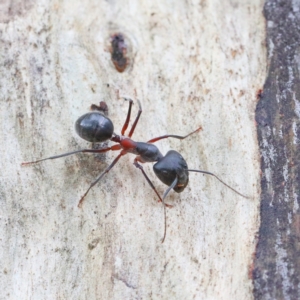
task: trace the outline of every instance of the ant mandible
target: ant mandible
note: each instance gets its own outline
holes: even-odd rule
[[[170,138],[183,139],[203,129],[200,127],[185,136],[171,135],[165,135],[154,138],[145,142],[136,142],[131,139],[142,112],[141,104],[138,100],[139,110],[128,136],[124,136],[129,124],[133,100],[124,98],[125,100],[129,100],[129,106],[126,119],[121,131],[121,135],[114,134],[114,127],[111,120],[98,111],[93,111],[85,114],[78,119],[75,124],[75,130],[80,137],[89,142],[98,143],[110,140],[118,144],[112,146],[100,149],[84,149],[74,151],[29,162],[22,163],[22,165],[27,165],[40,162],[45,160],[54,159],[79,153],[100,153],[108,151],[114,151],[121,150],[117,157],[113,161],[91,184],[78,203],[78,207],[82,207],[84,199],[92,187],[96,184],[113,168],[120,158],[128,153],[136,155],[133,163],[141,172],[164,206],[165,222],[164,237],[163,235],[162,244],[166,236],[166,214],[165,207],[170,205],[165,204],[164,200],[172,188],[177,193],[182,192],[188,184],[189,178],[189,172],[195,172],[207,174],[213,176],[227,187],[242,197],[248,198],[231,187],[214,174],[208,171],[189,169],[186,162],[179,152],[172,150],[168,151],[164,157],[157,147],[153,143],[163,139]],[[143,169],[142,163],[147,163],[154,162],[153,169],[157,177],[168,187],[162,198]]]

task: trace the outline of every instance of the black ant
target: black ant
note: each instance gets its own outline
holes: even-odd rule
[[[164,207],[165,221],[164,235],[162,241],[164,242],[166,235],[166,206],[171,207],[171,205],[165,204],[164,200],[172,188],[177,193],[182,192],[188,184],[189,178],[189,172],[197,172],[212,175],[227,187],[242,197],[246,197],[228,185],[213,173],[206,171],[189,169],[185,160],[178,151],[170,150],[164,157],[159,150],[153,143],[163,139],[170,138],[183,139],[203,129],[200,127],[185,136],[171,135],[165,135],[154,138],[146,142],[136,142],[131,139],[142,112],[141,104],[138,100],[139,110],[128,136],[124,136],[129,124],[133,100],[129,99],[124,99],[129,101],[129,106],[126,119],[121,131],[121,135],[114,134],[114,127],[112,121],[106,116],[99,111],[90,112],[85,114],[78,119],[75,124],[75,130],[80,137],[89,142],[98,143],[110,140],[116,143],[115,145],[101,149],[83,149],[41,159],[35,161],[22,163],[22,165],[28,165],[50,159],[54,159],[78,153],[100,153],[108,151],[115,151],[120,150],[119,154],[112,162],[89,187],[78,203],[78,207],[82,206],[85,197],[93,186],[101,180],[105,174],[111,170],[121,157],[129,153],[136,155],[133,163],[143,174],[145,178],[158,197],[160,202],[162,202]],[[168,186],[162,198],[159,194],[140,163],[147,163],[149,162],[156,162],[153,166],[154,173],[162,182]]]

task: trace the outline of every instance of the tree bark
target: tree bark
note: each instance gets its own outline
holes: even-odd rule
[[[252,271],[257,232],[259,228],[260,162],[254,114],[258,93],[264,83],[266,68],[265,37],[262,1],[157,1],[31,1],[2,1],[0,14],[1,60],[1,116],[0,146],[2,173],[0,184],[1,214],[1,299],[253,299]],[[121,97],[134,98],[133,119],[137,112],[137,98],[141,101],[143,112],[133,137],[136,141],[145,141],[167,133],[185,135],[202,125],[202,131],[183,140],[167,139],[155,143],[164,155],[171,149],[179,151],[186,160],[190,168],[213,172],[235,189],[247,195],[249,199],[241,197],[210,176],[190,172],[189,186],[180,194],[172,191],[166,201],[174,207],[167,210],[167,235],[165,243],[161,244],[164,228],[163,207],[139,170],[134,167],[132,154],[125,156],[88,194],[81,209],[77,207],[78,201],[91,183],[116,157],[116,151],[102,155],[79,154],[23,167],[20,163],[92,146],[76,135],[74,124],[78,117],[87,112],[92,104],[107,103],[109,118],[113,121],[116,133],[120,134],[126,116],[128,105]],[[167,187],[155,177],[151,164],[145,164],[144,169],[162,196]],[[115,45],[118,34],[122,37]]]
[[[300,299],[300,215],[299,211],[300,181],[300,127],[299,76],[300,22],[300,1],[267,1],[264,10],[264,14],[267,21],[267,37],[268,59],[269,63],[267,79],[256,110],[256,116],[261,157],[262,178],[261,183],[262,188],[261,203],[261,224],[259,232],[259,238],[255,257],[254,280],[254,294],[256,299]]]

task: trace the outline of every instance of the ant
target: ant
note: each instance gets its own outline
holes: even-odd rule
[[[101,109],[97,109],[97,105],[92,105],[93,111],[85,114],[78,119],[75,124],[75,130],[80,137],[89,142],[98,143],[110,140],[116,143],[110,147],[99,149],[83,149],[41,159],[35,161],[22,163],[22,165],[28,165],[50,159],[54,159],[80,153],[100,153],[108,151],[121,151],[113,161],[91,184],[78,203],[78,207],[82,207],[84,199],[92,187],[95,185],[114,167],[121,157],[129,153],[136,155],[133,165],[140,170],[150,186],[154,191],[164,206],[164,218],[165,216],[164,233],[162,244],[166,236],[166,207],[172,207],[171,205],[165,204],[164,200],[172,188],[177,193],[182,192],[188,184],[189,178],[189,172],[195,172],[202,173],[213,176],[228,188],[244,198],[248,198],[231,187],[214,174],[208,171],[189,169],[185,160],[176,150],[170,150],[164,157],[160,151],[153,143],[166,138],[174,138],[182,140],[199,131],[203,128],[199,127],[194,131],[184,136],[172,135],[165,135],[154,138],[145,142],[136,142],[131,139],[142,112],[140,101],[138,101],[139,110],[137,115],[129,132],[128,136],[124,136],[130,121],[133,100],[124,98],[125,100],[129,101],[129,106],[126,119],[121,131],[121,135],[117,135],[114,131],[114,126],[112,122],[108,117],[101,113]],[[143,169],[142,163],[147,163],[154,162],[153,169],[157,177],[168,187],[161,198],[155,187]]]

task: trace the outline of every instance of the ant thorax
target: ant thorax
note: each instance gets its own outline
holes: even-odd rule
[[[159,150],[154,144],[142,142],[136,142],[136,147],[132,153],[140,156],[140,161],[143,162],[156,162],[163,158],[163,156]]]
[[[115,135],[110,139],[113,141],[119,143],[124,150],[128,153],[134,154],[139,156],[139,161],[142,162],[156,162],[162,158],[163,156],[159,150],[155,145],[151,143],[141,142],[136,142],[129,138],[125,136],[119,135]]]

